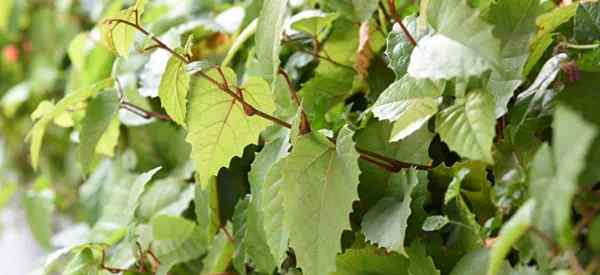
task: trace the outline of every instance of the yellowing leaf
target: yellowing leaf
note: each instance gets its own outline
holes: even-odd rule
[[[196,163],[196,168],[198,172],[201,185],[206,188],[210,177],[217,174],[220,168],[228,165],[231,158],[235,156],[241,156],[246,145],[257,142],[260,132],[271,124],[267,120],[254,116],[247,116],[241,104],[214,85],[206,79],[199,79],[193,85],[190,98],[187,122],[188,128],[188,134],[185,140],[192,145],[192,158]],[[249,104],[266,113],[272,113],[275,108],[268,83],[257,78],[249,78],[243,94],[244,98]],[[223,70],[229,85],[233,85],[237,82],[235,72],[228,68]],[[222,79],[216,69],[207,73],[214,79]]]

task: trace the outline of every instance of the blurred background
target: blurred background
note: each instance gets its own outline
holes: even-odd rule
[[[55,120],[56,126],[49,127],[44,140],[39,169],[35,172],[31,167],[27,135],[32,126],[31,114],[42,101],[58,102],[69,91],[92,84],[117,72],[129,100],[147,108],[155,108],[158,101],[154,99],[160,78],[160,68],[164,68],[169,55],[157,50],[153,55],[134,53],[125,61],[115,62],[115,56],[102,43],[98,25],[106,15],[134,3],[130,0],[0,0],[0,265],[2,274],[38,274],[46,256],[54,249],[75,243],[90,230],[86,225],[73,222],[93,219],[93,206],[83,205],[79,200],[80,186],[85,179],[77,163],[77,130],[70,129],[79,118],[73,109],[73,116]],[[209,14],[214,15],[223,14],[216,22],[224,29],[232,25],[239,26],[244,17],[243,10],[237,8],[250,1],[202,0],[153,0],[148,3],[143,23],[152,31],[159,34],[192,21],[194,31],[210,29],[211,22],[202,21]],[[165,138],[173,141],[171,148],[156,148],[151,145],[129,145],[136,154],[148,157],[137,163],[140,170],[159,164],[168,169],[186,162],[188,148],[180,131],[166,124],[158,125],[127,113],[120,113],[121,123],[132,127],[122,139],[134,136],[140,139]],[[217,32],[207,31],[211,35]]]

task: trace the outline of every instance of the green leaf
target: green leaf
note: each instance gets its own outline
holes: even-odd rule
[[[434,133],[431,133],[426,125],[419,129],[414,133],[404,139],[397,142],[389,142],[389,138],[393,129],[390,125],[384,122],[372,120],[365,128],[357,132],[357,141],[361,148],[392,158],[405,162],[423,165],[428,165],[431,161],[429,154],[429,149],[431,142],[434,137]],[[381,170],[376,170],[377,174]]]
[[[433,216],[429,216],[425,221],[422,226],[422,230],[427,231],[436,231],[441,229],[450,222],[450,221],[447,216],[437,215]]]
[[[161,240],[153,240],[153,230],[152,226],[143,224],[137,227],[136,235],[139,236],[142,247],[151,247],[152,251],[160,262],[160,264],[156,272],[157,275],[167,275],[173,266],[179,263],[186,262],[200,257],[206,253],[208,246],[206,240],[202,237],[201,230],[198,226],[195,226],[192,232],[187,236],[181,236],[175,239]],[[184,218],[177,218],[182,220]]]
[[[579,42],[585,44],[599,42],[600,40],[600,3],[596,2],[588,2],[586,3],[580,3],[577,8],[575,16],[575,27],[574,25],[575,39]]]
[[[18,183],[14,182],[5,182],[7,183],[0,184],[0,210],[2,210],[10,201],[18,190]]]
[[[282,183],[281,172],[282,163],[280,159],[287,155],[290,145],[288,139],[283,137],[277,139],[270,143],[266,144],[262,150],[257,154],[248,177],[251,187],[252,197],[248,212],[248,239],[247,246],[253,250],[247,252],[254,261],[259,269],[265,272],[271,272],[277,263],[282,261],[288,246],[288,232],[283,223],[283,206],[281,188]],[[268,251],[263,251],[265,245]],[[260,262],[257,258],[263,259]]]
[[[227,268],[233,256],[234,251],[234,247],[233,243],[229,240],[223,231],[221,230],[214,239],[211,245],[208,255],[203,259],[203,265],[202,274],[218,273],[227,271]]]
[[[102,212],[100,217],[92,229],[91,235],[91,241],[98,242],[112,243],[122,238],[128,224],[133,220],[136,209],[139,204],[139,200],[145,188],[146,183],[148,183],[155,173],[162,169],[158,167],[135,177],[128,174],[123,175],[115,182],[111,183],[110,189],[106,195],[106,200],[102,205]]]
[[[358,199],[357,188],[360,171],[358,165],[358,157],[352,137],[354,133],[347,128],[343,128],[338,137],[336,146],[323,136],[315,132],[300,137],[289,155],[285,160],[282,171],[284,182],[283,188],[284,200],[285,220],[290,231],[290,243],[296,254],[298,265],[305,275],[327,274],[335,269],[335,256],[341,249],[339,240],[343,230],[351,227],[347,216],[352,210],[352,202]]]
[[[196,163],[196,169],[199,173],[200,183],[204,188],[208,185],[208,181],[210,177],[217,174],[220,168],[228,165],[231,158],[242,155],[245,146],[257,142],[261,131],[270,125],[269,121],[256,116],[247,116],[240,104],[203,77],[193,84],[188,110],[188,134],[185,140],[192,145],[192,158]],[[275,108],[268,84],[262,80],[256,78],[252,78],[247,81],[243,95],[247,103],[266,113],[272,113]],[[226,68],[224,73],[228,82],[232,85],[236,83],[236,76],[233,70]],[[212,70],[206,74],[215,79],[220,79],[220,76],[216,70]]]
[[[377,0],[319,0],[320,4],[326,9],[333,10],[341,15],[353,20],[360,22],[368,20],[377,9],[379,1]]]
[[[324,13],[319,10],[306,10],[295,15],[290,19],[292,22],[291,27],[296,30],[305,32],[315,37],[316,37],[326,28],[331,25],[333,21],[339,17],[339,14],[335,13]]]
[[[99,270],[99,261],[95,258],[91,249],[85,248],[71,260],[65,268],[62,274],[67,275],[93,275],[98,274]]]
[[[51,189],[47,178],[41,177],[36,180],[36,181],[32,189],[26,192],[23,198],[23,208],[24,206],[27,221],[32,234],[35,239],[43,248],[47,249],[51,248],[51,244],[50,240],[52,236],[53,228],[53,216],[55,209],[55,194]]]
[[[546,44],[544,43],[540,44],[540,40],[548,39],[549,35],[555,31],[559,26],[569,21],[573,17],[575,16],[578,4],[572,4],[570,5],[562,6],[562,5],[554,9],[550,12],[544,14],[540,16],[536,20],[536,24],[538,28],[538,32],[537,33],[531,42],[531,45],[542,44]],[[536,50],[541,51],[541,48]]]
[[[140,199],[140,203],[137,214],[144,219],[149,219],[158,215],[178,215],[186,209],[194,198],[195,194],[195,185],[190,185],[183,181],[175,178],[167,178],[165,179],[157,180],[146,190]]]
[[[571,219],[571,205],[575,194],[577,190],[579,174],[585,167],[585,158],[594,138],[598,134],[598,129],[583,119],[576,113],[567,107],[559,106],[556,110],[555,115],[553,140],[554,144],[554,157],[557,166],[555,184],[551,187],[553,190],[553,215],[558,241],[564,247],[571,245],[573,241]],[[577,147],[572,145],[577,143]]]
[[[68,49],[68,54],[71,61],[74,67],[78,70],[83,70],[85,65],[86,59],[86,47],[89,40],[89,33],[85,32],[76,36],[70,43]]]
[[[424,125],[438,110],[438,106],[441,102],[444,88],[444,83],[437,83],[427,79],[416,79],[406,75],[404,77],[390,85],[379,97],[371,109],[374,115],[381,120],[388,120],[394,122],[394,126],[390,138],[390,142],[398,141],[407,137],[412,134]]]
[[[196,226],[194,222],[183,218],[174,216],[160,215],[153,218],[151,222],[153,235],[153,239],[158,240],[185,240],[193,233]]]
[[[106,45],[120,56],[125,57],[129,56],[130,49],[134,43],[136,29],[133,27],[121,22],[111,21],[106,21],[101,23],[101,31],[103,39]],[[121,11],[113,15],[109,15],[108,20],[123,20],[134,24],[139,21],[143,12],[143,5],[138,5],[138,3],[142,3],[146,1],[138,1],[135,6]]]
[[[486,272],[490,256],[490,251],[482,248],[474,251],[463,256],[453,269],[450,275],[479,275],[486,274]],[[507,262],[503,266],[502,272],[499,274],[510,274],[510,266]]]
[[[203,237],[208,242],[212,241],[213,237],[221,224],[219,211],[220,212],[219,206],[216,175],[210,178],[208,186],[203,189],[197,181],[194,201],[196,218],[200,228],[204,228]]]
[[[447,204],[453,199],[460,195],[461,186],[462,182],[467,175],[471,172],[470,169],[466,168],[462,168],[453,178],[449,185],[444,197],[444,204]]]
[[[167,64],[161,79],[158,93],[163,107],[171,118],[176,122],[185,127],[185,123],[187,108],[187,98],[190,82],[190,76],[186,71],[186,64],[181,60],[175,56],[171,56]]]
[[[528,75],[543,56],[546,51],[550,45],[554,42],[553,34],[545,34],[533,42],[530,46],[531,51],[524,69],[523,75]]]
[[[362,275],[366,274],[373,275],[386,275],[390,274],[401,275],[408,275],[410,274],[407,268],[408,264],[408,260],[400,255],[393,253],[389,255],[384,255],[382,252],[370,247],[359,249],[348,249],[342,254],[337,256],[336,265],[336,271],[330,274],[333,275]]]
[[[388,67],[394,71],[398,80],[399,79],[406,74],[410,61],[410,57],[414,47],[408,39],[399,24],[394,24],[392,31],[388,35],[386,42],[387,48],[386,46],[385,54],[388,59]],[[412,18],[404,20],[404,24],[414,38],[417,33],[417,20],[413,16]]]
[[[282,187],[284,184],[282,177],[282,170],[283,162],[276,162],[269,171],[262,190],[262,211],[264,215],[263,221],[264,223],[264,229],[267,234],[266,242],[270,249],[271,253],[275,258],[276,260],[281,261],[286,255],[288,248],[289,228],[286,227],[283,197],[282,191]]]
[[[532,223],[532,217],[535,207],[535,200],[529,200],[504,224],[500,232],[491,249],[487,275],[496,275],[500,272],[504,263],[504,259],[509,253],[511,248],[528,230]]]
[[[462,77],[477,76],[487,70],[494,68],[500,72],[504,71],[501,65],[500,54],[500,43],[492,34],[493,27],[481,19],[477,11],[469,7],[464,0],[454,0],[450,1],[440,0],[430,0],[427,9],[427,18],[432,27],[436,30],[435,34],[424,38],[419,41],[419,46],[413,51],[407,73],[416,78],[447,79],[455,77]]]
[[[95,154],[97,146],[103,135],[109,127],[119,108],[119,99],[116,93],[110,92],[103,93],[92,99],[86,109],[86,115],[82,122],[82,128],[80,136],[80,158],[81,164],[85,171],[89,172],[92,167],[93,158]]]
[[[113,157],[116,146],[117,146],[120,132],[119,130],[120,126],[120,122],[119,118],[116,114],[112,119],[107,128],[98,141],[95,150],[95,152],[99,154],[103,154],[107,156]]]
[[[589,229],[589,234],[587,239],[587,243],[592,250],[596,253],[600,253],[600,216],[597,215],[591,223],[590,222]]]
[[[2,3],[0,3],[0,31],[6,31],[7,28],[9,23],[10,18],[12,13],[14,0],[5,0],[7,1],[2,1]]]
[[[405,189],[402,198],[390,196],[382,199],[364,215],[361,226],[367,240],[373,243],[390,250],[396,251],[403,255],[408,256],[405,250],[404,245],[408,220],[411,213],[411,206],[413,190],[419,184],[423,182],[424,174],[418,174],[415,169],[410,169],[393,175],[391,180],[395,186],[389,186],[388,188],[396,188]]]
[[[500,45],[501,63],[506,69],[505,76],[495,70],[490,77],[489,89],[496,99],[496,118],[504,115],[507,111],[507,105],[515,90],[522,82],[523,69],[528,58],[530,50],[522,45],[527,45],[535,33],[536,29],[535,22],[535,18],[543,12],[542,4],[536,0],[510,0],[506,1],[499,1],[491,5],[486,15],[487,21],[494,25],[493,34],[501,41]]]
[[[30,139],[30,148],[31,160],[33,168],[37,169],[42,142],[46,129],[50,122],[56,117],[67,111],[67,109],[95,95],[100,91],[108,87],[113,84],[113,79],[109,78],[101,81],[93,85],[70,93],[60,101],[52,109],[45,101],[39,104],[44,104],[46,111],[40,112],[45,114],[36,122],[28,135]]]
[[[256,42],[256,56],[258,60],[258,66],[259,75],[264,78],[267,82],[272,83],[276,78],[280,62],[279,55],[281,47],[281,38],[284,26],[285,14],[287,10],[287,0],[264,0],[258,21],[257,29],[255,38]]]
[[[411,243],[407,250],[407,253],[410,260],[409,268],[411,275],[440,275],[440,271],[436,267],[432,259],[427,255],[426,248],[422,241],[416,240]]]
[[[453,150],[464,157],[477,160],[482,160],[488,163],[493,163],[492,155],[491,151],[495,132],[494,98],[489,92],[481,90],[476,90],[468,93],[464,100],[459,99],[450,107],[440,112],[436,120],[436,128],[442,139]]]

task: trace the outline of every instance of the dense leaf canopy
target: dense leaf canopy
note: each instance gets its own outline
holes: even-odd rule
[[[600,24],[600,1],[532,0],[122,0],[82,1],[0,0],[0,208],[13,200],[24,208],[32,236],[50,255],[34,274],[168,274],[441,275],[491,275],[600,274]]]

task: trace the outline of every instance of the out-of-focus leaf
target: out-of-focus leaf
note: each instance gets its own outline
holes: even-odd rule
[[[84,88],[80,90],[72,92],[66,96],[42,117],[36,122],[28,135],[30,139],[30,150],[32,166],[36,169],[37,168],[43,137],[49,123],[56,117],[65,112],[68,108],[93,96],[102,90],[113,84],[112,78],[98,82],[90,87]]]
[[[7,27],[9,20],[10,20],[11,12],[13,8],[13,4],[14,0],[5,0],[7,1],[2,1],[2,3],[0,3],[0,31],[5,31]]]
[[[135,212],[139,203],[139,199],[144,190],[146,184],[161,167],[157,167],[136,177],[129,175],[124,175],[116,182],[112,183],[109,191],[106,195],[107,201],[103,202],[101,216],[94,226],[91,233],[91,241],[99,242],[112,243],[122,238],[125,232],[127,225],[132,221]]]
[[[528,200],[511,218],[511,219],[504,224],[500,232],[498,237],[495,241],[490,253],[489,264],[487,274],[492,275],[499,274],[504,263],[504,259],[509,252],[511,248],[528,230],[532,223],[532,217],[535,207],[535,200]]]
[[[515,90],[522,82],[523,67],[524,67],[529,55],[529,50],[525,47],[533,36],[536,30],[535,22],[535,18],[543,12],[543,6],[538,0],[513,0],[509,1],[500,1],[491,5],[486,16],[494,26],[493,34],[501,41],[500,47],[501,53],[501,64],[505,67],[507,72],[504,76],[495,70],[490,77],[489,88],[496,99],[496,118],[504,115],[507,111],[507,105]]]
[[[600,3],[596,2],[588,2],[586,3],[580,3],[577,8],[575,16],[575,39],[579,42],[584,44],[591,43],[600,42]]]
[[[33,236],[41,246],[47,249],[51,248],[50,240],[52,236],[53,228],[53,216],[55,209],[55,193],[50,188],[50,183],[48,179],[40,176],[32,188],[26,192],[23,198],[23,204],[25,211],[28,224]]]
[[[85,248],[74,257],[65,268],[62,274],[69,275],[93,275],[98,274],[99,270],[99,266],[98,259],[95,258],[93,253],[91,249]]]
[[[91,100],[86,110],[86,115],[82,122],[82,128],[80,136],[80,160],[83,168],[87,172],[92,168],[94,156],[99,142],[105,133],[110,127],[112,122],[116,116],[119,106],[119,99],[116,93],[110,92],[106,92],[99,95]],[[111,138],[109,135],[109,145],[103,144],[100,145],[100,151],[105,152],[110,151],[108,147],[116,140],[114,133]]]

